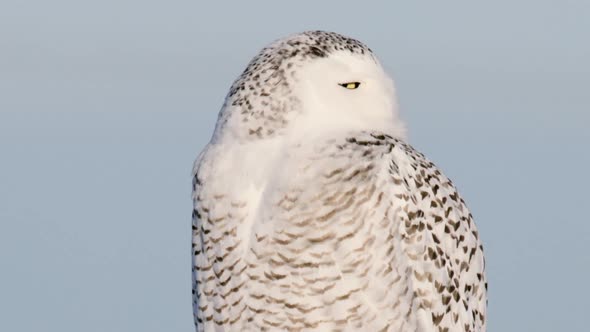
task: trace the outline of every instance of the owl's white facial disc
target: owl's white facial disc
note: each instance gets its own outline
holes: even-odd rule
[[[301,112],[291,125],[291,133],[309,136],[315,136],[324,133],[357,130],[376,130],[386,132],[393,136],[405,137],[405,128],[397,116],[397,105],[393,83],[374,56],[370,53],[360,54],[355,54],[348,51],[336,51],[323,58],[315,59],[303,65],[296,73],[297,84],[292,88],[301,103]]]

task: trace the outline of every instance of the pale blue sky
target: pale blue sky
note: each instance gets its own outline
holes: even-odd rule
[[[587,331],[590,266],[589,166],[590,162],[590,42],[590,1],[471,1],[387,2],[355,1],[229,2],[109,0],[97,1],[2,1],[0,10],[0,331],[192,331],[190,259],[190,172],[195,155],[206,144],[228,87],[254,54],[270,40],[307,29],[329,29],[361,39],[373,49],[396,79],[402,114],[409,126],[411,142],[437,163],[457,184],[475,215],[484,243],[489,268],[489,331]]]

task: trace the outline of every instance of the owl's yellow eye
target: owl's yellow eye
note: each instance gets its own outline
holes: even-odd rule
[[[349,82],[345,83],[340,83],[339,85],[347,89],[357,89],[360,85],[362,83],[358,82]]]

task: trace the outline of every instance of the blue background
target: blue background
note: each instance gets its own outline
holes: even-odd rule
[[[192,331],[190,258],[191,164],[211,135],[216,117],[230,84],[262,46],[282,36],[309,29],[334,30],[362,40],[376,52],[396,80],[402,115],[409,125],[410,142],[436,162],[457,184],[475,216],[484,242],[489,267],[489,331],[587,331],[590,261],[589,167],[590,3],[586,1],[465,1],[381,2],[361,1],[223,2],[127,0],[79,1],[3,1],[0,5],[0,331]]]

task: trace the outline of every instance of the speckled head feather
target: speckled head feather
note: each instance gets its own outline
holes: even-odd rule
[[[302,102],[305,97],[301,95],[301,91],[295,88],[305,78],[300,75],[307,66],[322,59],[326,59],[339,54],[346,54],[369,62],[380,68],[379,62],[370,49],[359,41],[333,32],[317,31],[307,31],[278,40],[261,50],[259,54],[252,59],[245,70],[232,85],[221,112],[216,131],[216,137],[224,130],[229,131],[233,137],[237,137],[244,140],[254,140],[284,134],[284,130],[303,110]],[[396,105],[392,105],[393,112]],[[228,123],[232,123],[229,130]]]

